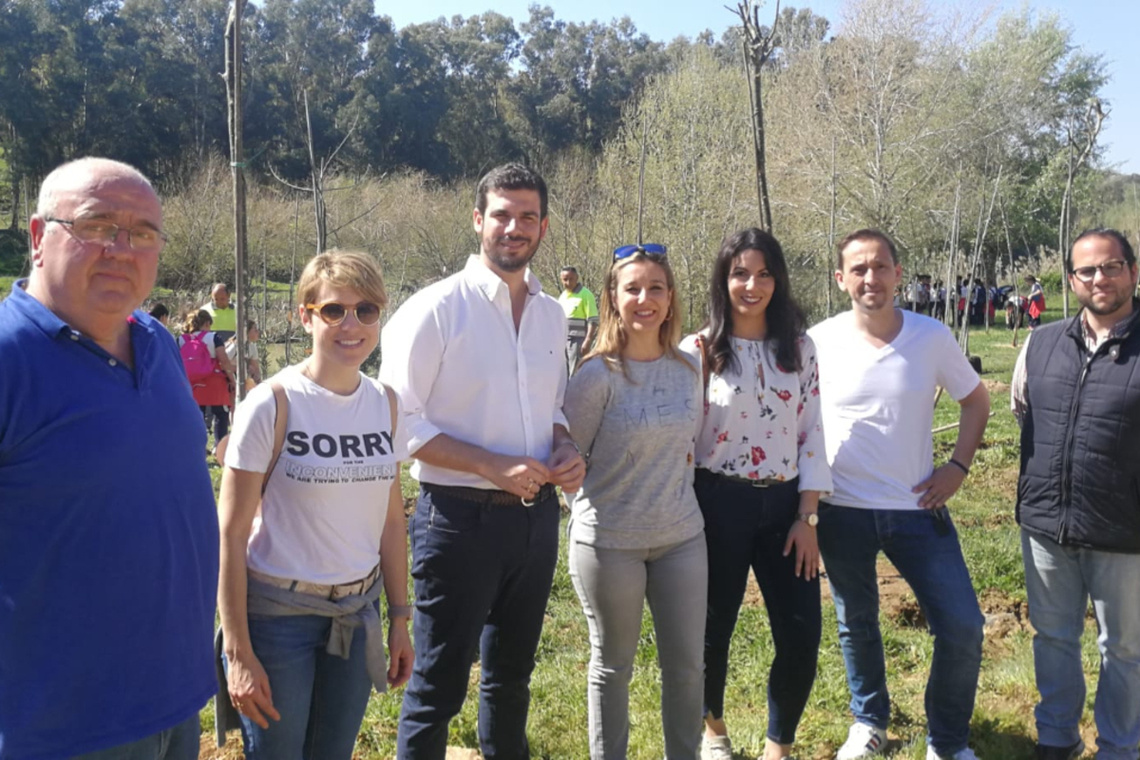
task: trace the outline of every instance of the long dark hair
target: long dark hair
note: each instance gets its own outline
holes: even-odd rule
[[[803,368],[797,341],[806,329],[807,323],[805,314],[792,295],[789,275],[785,257],[779,242],[769,233],[757,228],[747,228],[728,237],[723,241],[712,270],[710,286],[708,333],[707,339],[703,341],[705,362],[712,372],[721,374],[727,366],[740,373],[741,368],[731,344],[733,325],[732,307],[728,290],[728,278],[736,259],[746,250],[756,250],[764,255],[765,265],[775,282],[774,292],[766,308],[767,340],[774,344],[777,367],[785,372],[798,372]]]

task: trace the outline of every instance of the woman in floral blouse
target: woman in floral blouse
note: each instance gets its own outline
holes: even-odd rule
[[[683,342],[681,348],[701,361],[706,381],[703,425],[697,440],[695,490],[704,519],[709,560],[708,603],[706,620],[703,760],[729,760],[733,755],[723,715],[729,646],[751,567],[768,610],[775,650],[768,683],[768,728],[763,760],[787,759],[814,680],[821,630],[816,517],[819,495],[832,489],[821,426],[816,356],[803,313],[793,299],[785,258],[777,239],[752,227],[726,238],[714,264],[710,286],[708,326]]]

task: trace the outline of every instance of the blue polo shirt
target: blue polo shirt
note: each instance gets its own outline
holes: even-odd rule
[[[171,727],[194,715],[216,690],[212,646],[218,567],[218,525],[212,487],[205,461],[206,433],[171,335],[156,321],[137,310],[129,322],[135,365],[133,371],[74,330],[25,292],[21,280],[0,305],[0,758],[61,758],[129,743]]]

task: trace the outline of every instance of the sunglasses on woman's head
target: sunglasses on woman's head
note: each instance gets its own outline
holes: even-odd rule
[[[665,259],[667,255],[667,248],[664,244],[647,243],[636,245],[625,245],[614,249],[613,256],[613,260],[616,261],[630,257],[638,253],[648,254]]]
[[[364,326],[371,326],[378,323],[382,310],[379,305],[371,302],[363,301],[351,306],[334,301],[330,301],[319,304],[306,304],[305,309],[317,312],[322,321],[331,326],[337,326],[344,321],[348,313],[353,313],[357,321]]]

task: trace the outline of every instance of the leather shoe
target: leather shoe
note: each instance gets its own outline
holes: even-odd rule
[[[1067,747],[1060,747],[1036,744],[1036,760],[1075,760],[1083,754],[1085,747],[1083,740],[1079,740],[1076,743]]]

